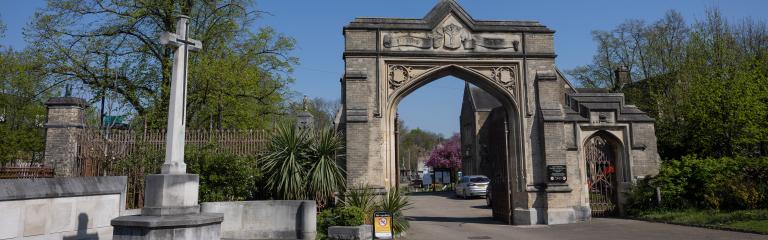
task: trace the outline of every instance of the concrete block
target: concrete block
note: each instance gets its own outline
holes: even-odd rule
[[[575,212],[573,208],[547,208],[547,225],[563,224],[576,223],[576,216]]]
[[[224,221],[222,222],[221,233],[223,238],[232,239],[314,239],[316,234],[316,205],[314,201],[287,201],[277,200],[275,201],[252,201],[230,202],[210,202],[201,204],[201,212],[206,213],[220,213],[224,215]]]
[[[339,240],[361,240],[372,239],[372,225],[361,225],[359,226],[332,226],[328,228],[328,233],[327,235],[328,239]]]
[[[173,215],[194,214],[199,212],[198,200],[199,182],[199,176],[195,174],[157,174],[146,176],[145,206],[142,210],[142,215],[152,215],[156,216],[165,215]]]
[[[31,236],[45,234],[47,229],[47,222],[48,224],[50,206],[47,200],[37,200],[28,202],[24,208],[24,236]]]
[[[546,224],[546,215],[545,217],[546,209],[529,208],[515,208],[513,212],[513,225],[525,225]]]
[[[54,232],[60,232],[73,231],[75,230],[76,218],[74,205],[75,203],[74,198],[58,198],[52,200],[51,207],[52,205],[51,214],[51,223],[49,227],[49,231]]]
[[[3,214],[0,214],[0,239],[14,238],[18,236],[20,232],[22,219],[22,208],[20,208],[18,202],[0,202],[0,212]]]

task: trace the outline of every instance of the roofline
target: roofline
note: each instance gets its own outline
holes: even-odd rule
[[[475,32],[522,32],[545,33],[555,33],[555,31],[546,27],[537,21],[529,20],[512,21],[504,20],[477,20],[472,17],[454,0],[441,0],[422,18],[396,18],[374,17],[360,17],[356,18],[345,27],[344,30],[365,29],[390,30],[421,30],[430,31],[436,27],[446,16],[452,14],[462,21],[469,29]]]

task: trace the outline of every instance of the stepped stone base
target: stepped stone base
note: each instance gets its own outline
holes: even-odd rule
[[[223,214],[204,213],[198,214],[177,215],[169,216],[124,216],[113,219],[111,223],[114,229],[113,236],[114,240],[184,240],[203,240],[220,239],[221,223],[223,220]]]

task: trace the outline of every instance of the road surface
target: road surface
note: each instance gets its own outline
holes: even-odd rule
[[[407,232],[405,238],[409,240],[467,240],[484,239],[515,240],[519,239],[524,240],[534,239],[549,240],[589,240],[604,239],[621,240],[650,239],[733,240],[768,239],[768,235],[761,235],[708,229],[631,220],[606,218],[594,218],[589,222],[573,224],[559,225],[511,226],[495,221],[491,218],[491,210],[485,207],[485,199],[480,198],[467,200],[455,198],[453,194],[449,192],[442,193],[413,193],[408,198],[413,205],[404,213],[410,220],[411,227]]]

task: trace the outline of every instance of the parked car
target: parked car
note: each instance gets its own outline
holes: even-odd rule
[[[481,175],[471,175],[469,176],[464,176],[460,179],[458,184],[456,185],[455,192],[458,197],[467,198],[477,196],[486,196],[488,186],[491,180],[485,176]]]

